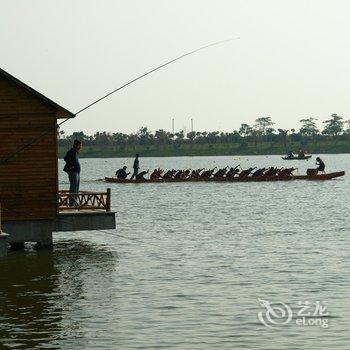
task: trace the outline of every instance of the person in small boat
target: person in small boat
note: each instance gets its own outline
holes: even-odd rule
[[[116,176],[119,179],[126,179],[127,177],[130,173],[131,172],[127,173],[126,171],[127,167],[126,166],[122,166],[124,167],[122,168],[118,170],[117,169]]]
[[[294,153],[291,151],[289,151],[287,155],[288,160],[289,159],[293,159],[294,157]]]
[[[135,159],[133,165],[133,173],[131,177],[131,180],[135,178],[137,178],[138,173],[139,169],[139,154],[136,154]]]
[[[143,171],[137,174],[136,179],[137,180],[147,180],[143,177],[148,173],[149,173],[149,170],[145,171]]]
[[[321,172],[325,172],[325,164],[321,158],[319,157],[317,157],[316,160],[317,170]]]
[[[299,150],[298,154],[298,158],[305,158],[305,152],[303,150]]]

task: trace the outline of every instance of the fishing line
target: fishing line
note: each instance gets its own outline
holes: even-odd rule
[[[150,242],[146,242],[136,238],[132,238],[122,235],[118,233],[114,233],[104,230],[99,229],[95,229],[91,231],[97,231],[114,237],[119,237],[130,241],[139,243],[152,245],[160,249],[164,249],[161,246]],[[69,225],[73,230],[75,225],[71,222],[60,218],[59,220],[55,220],[55,221],[59,221],[64,223],[68,225]],[[2,205],[2,211],[11,212],[11,213],[14,211],[9,209]],[[37,215],[28,213],[26,216],[35,217]],[[52,233],[56,233],[65,232],[65,231],[55,231]],[[116,229],[112,229],[114,230],[109,230],[115,232],[118,230]],[[83,231],[89,231],[91,230],[80,230]]]
[[[158,248],[163,249],[162,247],[156,244],[148,242],[143,241],[136,238],[132,238],[122,235],[118,233],[114,233],[107,231],[99,229],[95,229],[92,231],[96,231],[115,237],[119,237],[124,239],[127,240],[139,243],[152,245]],[[64,220],[60,218],[59,221],[67,224],[72,226],[72,227],[74,226],[71,222]],[[116,231],[116,229],[114,229],[110,231]],[[90,231],[88,230],[80,230],[83,231]],[[65,232],[63,231],[57,231],[60,232]]]
[[[231,41],[239,40],[241,38],[237,37],[235,38],[231,38],[224,40],[215,42],[201,47],[186,53],[173,59],[166,62],[135,78],[96,100],[81,109],[74,114],[74,117],[101,101],[115,93],[119,91],[152,73],[165,67],[185,57],[210,47],[218,45]],[[0,166],[6,163],[17,155],[21,153],[26,149],[32,146],[38,142],[41,138],[45,136],[52,131],[50,127],[50,129],[44,132],[37,137],[32,140],[18,149],[2,160],[0,162]],[[67,118],[56,125],[56,130],[62,125],[73,118]]]
[[[53,130],[57,130],[59,127],[59,123],[56,127],[51,130],[51,128],[45,131],[37,137],[33,139],[28,143],[24,145],[8,156],[5,159],[1,160],[0,165],[2,165],[6,163],[17,155],[21,153],[26,149],[30,147],[39,141]]]

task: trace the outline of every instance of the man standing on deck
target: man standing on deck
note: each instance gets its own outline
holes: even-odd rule
[[[139,167],[139,154],[136,154],[136,155],[133,166],[133,173],[131,179],[131,180],[135,178],[137,178]]]
[[[64,171],[68,174],[70,185],[70,189],[69,206],[76,206],[77,204],[74,193],[75,194],[79,193],[80,177],[80,173],[81,169],[78,154],[82,147],[82,142],[78,140],[74,140],[73,146],[67,153],[64,159],[66,163],[64,169]]]

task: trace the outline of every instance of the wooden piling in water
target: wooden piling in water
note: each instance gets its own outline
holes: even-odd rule
[[[7,238],[9,235],[3,232],[2,231],[1,214],[1,202],[0,205],[0,258],[8,256],[7,255],[7,249],[8,251],[7,244]]]
[[[106,211],[109,212],[111,211],[111,189],[109,188],[107,188],[107,192],[106,205]]]

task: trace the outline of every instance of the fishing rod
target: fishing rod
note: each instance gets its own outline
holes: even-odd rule
[[[219,41],[202,46],[194,50],[188,52],[182,55],[168,61],[140,75],[110,92],[94,101],[89,104],[76,112],[74,115],[74,117],[86,110],[115,93],[123,89],[141,79],[171,64],[188,56],[211,47],[219,45],[228,42],[238,40],[241,38],[237,37],[235,38],[231,38],[224,40]],[[19,148],[1,161],[0,162],[0,166],[6,163],[17,155],[21,153],[26,149],[32,146],[38,142],[41,138],[45,136],[53,130],[50,128],[26,144]],[[56,125],[56,129],[57,129],[72,118],[67,118]]]
[[[78,111],[75,115],[77,115],[99,102],[113,94],[119,91],[128,86],[152,73],[185,57],[210,47],[215,46],[231,41],[237,40],[240,38],[238,37],[234,38],[231,38],[224,40],[212,43],[201,47],[186,53],[178,57],[158,66],[143,74],[137,77],[126,83],[102,97],[94,101],[85,107]]]

